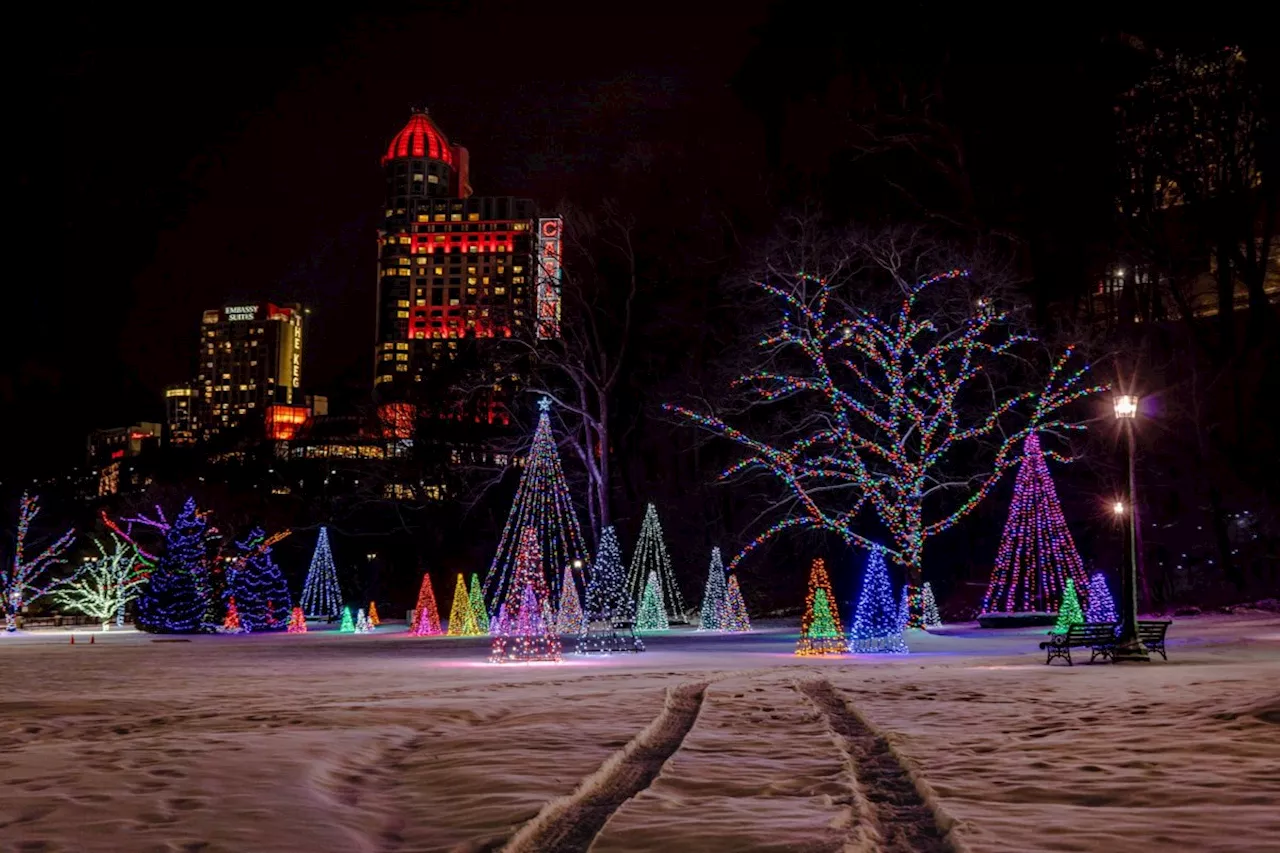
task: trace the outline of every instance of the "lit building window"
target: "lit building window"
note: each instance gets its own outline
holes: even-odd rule
[[[402,311],[397,311],[397,318],[402,319],[407,319],[409,316],[409,311],[405,310],[400,310]]]

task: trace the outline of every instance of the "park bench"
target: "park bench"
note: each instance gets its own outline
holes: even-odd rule
[[[1054,658],[1064,658],[1069,665],[1073,665],[1070,650],[1074,648],[1087,647],[1091,649],[1090,664],[1099,657],[1110,659],[1114,651],[1117,623],[1094,623],[1090,624],[1071,624],[1065,633],[1055,633],[1050,635],[1050,640],[1039,643],[1039,648],[1047,651],[1046,664],[1050,664]]]
[[[1138,621],[1137,626],[1138,636],[1144,647],[1153,652],[1158,652],[1163,659],[1167,661],[1167,656],[1165,646],[1165,636],[1172,621]]]

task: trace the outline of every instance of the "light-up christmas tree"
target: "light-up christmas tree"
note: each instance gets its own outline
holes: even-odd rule
[[[416,606],[413,616],[413,622],[410,634],[414,636],[428,636],[441,634],[442,630],[438,609],[429,573],[424,573]]]
[[[447,634],[451,636],[473,636],[485,633],[480,630],[463,574],[459,573],[456,580],[455,589],[448,625]]]
[[[223,633],[240,633],[244,630],[239,616],[236,604],[235,597],[231,596],[228,602],[227,611],[221,629]]]
[[[1051,612],[1063,595],[1067,579],[1082,589],[1088,583],[1084,568],[1066,523],[1037,435],[1033,432],[1025,441],[1023,458],[1016,477],[1013,498],[982,609],[984,613]]]
[[[634,601],[628,593],[617,536],[613,527],[609,526],[602,530],[595,560],[586,592],[586,605],[587,629],[579,639],[576,650],[578,654],[590,655],[640,652],[644,650],[643,641],[636,635],[634,622],[635,610]]]
[[[525,529],[533,528],[537,537],[542,561],[553,573],[551,580],[553,597],[558,591],[559,578],[554,575],[558,567],[585,561],[586,553],[578,520],[570,496],[551,429],[549,413],[551,401],[544,397],[539,402],[540,413],[531,448],[527,457],[513,504],[484,584],[484,595],[494,614],[501,603],[511,601],[507,595]]]
[[[747,632],[751,630],[751,624],[736,575],[729,575],[726,594],[724,630],[730,632]]]
[[[1115,604],[1110,593],[1104,573],[1098,572],[1092,575],[1089,582],[1085,615],[1085,621],[1091,624],[1119,622],[1119,618]]]
[[[650,571],[643,593],[636,618],[636,630],[643,632],[669,631],[669,623],[665,606],[663,602],[660,582],[656,571]]]
[[[339,632],[344,633],[351,633],[355,631],[355,623],[349,606],[344,606],[342,610],[342,615]]]
[[[908,586],[904,586],[901,593],[898,605],[897,616],[897,622],[904,637],[910,626],[911,617],[910,614],[910,595]]]
[[[565,635],[570,634],[577,635],[582,634],[586,627],[586,620],[578,592],[577,585],[571,566],[566,566],[561,585],[559,606],[555,616],[555,630],[560,634]]]
[[[272,558],[271,541],[261,528],[254,528],[246,539],[235,543],[240,552],[226,572],[226,595],[235,597],[238,604],[241,623],[246,633],[285,629],[292,606],[291,597],[284,576]]]
[[[1061,634],[1066,633],[1071,625],[1085,623],[1084,615],[1077,596],[1073,579],[1068,577],[1066,581],[1066,585],[1058,611],[1058,617],[1051,633]]]
[[[302,607],[293,607],[287,628],[287,633],[294,634],[307,632],[306,618]]]
[[[727,590],[720,549],[713,546],[700,614],[700,631],[718,631],[725,630],[726,613],[725,608]]]
[[[490,661],[496,663],[543,661],[559,661],[561,656],[561,645],[553,627],[546,622],[547,604],[549,594],[543,569],[538,532],[532,527],[527,527],[522,534],[506,599],[500,609],[502,616],[499,633],[494,636]]]
[[[357,612],[354,629],[355,633],[371,633],[374,629],[368,618],[364,609],[360,608]]]
[[[822,558],[814,559],[809,578],[805,612],[802,618],[801,633],[795,653],[800,656],[841,654],[847,651],[847,642],[841,624],[825,563]]]
[[[309,616],[330,619],[338,614],[342,605],[336,570],[331,551],[326,527],[321,527],[309,569],[305,580],[300,602],[304,612]]]
[[[369,621],[372,626],[377,627],[381,622],[380,618],[379,618],[376,606],[376,602],[371,601],[369,605],[368,614]]]
[[[668,623],[687,623],[684,601],[674,577],[671,561],[663,537],[655,506],[651,503],[647,506],[631,565],[629,581],[633,600],[640,600],[650,575],[655,574],[660,585],[660,600],[666,609],[665,616]]]
[[[850,637],[850,650],[856,653],[904,653],[908,651],[903,635],[903,625],[901,608],[896,606],[884,559],[880,551],[874,550],[869,553]]]
[[[473,573],[471,577],[469,589],[470,604],[480,633],[489,633],[490,627],[490,621],[478,575]]]
[[[940,627],[942,622],[934,594],[929,582],[925,582],[922,588],[922,628]]]
[[[164,532],[165,548],[137,600],[137,625],[141,630],[159,633],[191,633],[206,630],[205,614],[212,602],[208,580],[207,555],[209,532],[204,515],[198,511],[194,499],[188,498],[176,520],[170,525],[157,509],[158,520],[136,519]]]

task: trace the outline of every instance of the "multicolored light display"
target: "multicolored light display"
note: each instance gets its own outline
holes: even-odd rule
[[[800,272],[776,284],[762,282],[759,287],[783,303],[778,330],[759,341],[771,365],[792,354],[806,367],[795,375],[763,370],[740,376],[736,384],[758,403],[803,406],[817,425],[812,432],[784,445],[751,436],[718,418],[675,405],[665,407],[689,422],[740,445],[747,455],[722,473],[722,479],[757,469],[775,476],[798,512],[769,526],[729,563],[731,572],[742,558],[785,529],[812,527],[834,531],[852,545],[886,553],[906,568],[908,582],[919,582],[924,542],[965,519],[1016,462],[1015,448],[1036,430],[1082,428],[1061,418],[1067,405],[1106,386],[1085,387],[1088,366],[1069,370],[1070,347],[1053,364],[1040,390],[1010,390],[993,398],[980,411],[973,408],[980,392],[990,396],[990,379],[1007,365],[1020,369],[1037,341],[1013,330],[1009,315],[984,302],[959,320],[930,310],[920,296],[932,285],[966,279],[969,272],[955,268],[923,280],[910,289],[897,311],[885,318],[854,306],[826,279]],[[955,460],[970,457],[964,447],[991,442],[996,449],[982,469],[960,478],[949,474]],[[891,532],[894,548],[887,548],[857,533],[862,514],[869,509]],[[952,493],[958,497],[946,505],[935,498]],[[927,488],[929,482],[946,482],[947,489]],[[926,514],[926,492],[935,496]]]
[[[138,599],[137,610],[137,624],[140,629],[160,633],[191,633],[213,628],[207,625],[206,613],[214,603],[207,577],[207,550],[209,531],[204,515],[198,511],[193,498],[188,498],[176,520],[170,525],[157,507],[159,521],[140,518],[134,520],[149,524],[164,533],[165,547]]]
[[[858,600],[850,640],[850,651],[857,653],[906,653],[908,649],[903,636],[902,618],[899,607],[895,603],[885,561],[879,550],[874,550],[869,553]]]
[[[613,526],[607,526],[602,531],[586,594],[587,629],[578,640],[576,652],[583,655],[606,655],[616,653],[636,653],[644,650],[643,642],[636,634],[634,625],[635,603],[627,591],[619,544]]]
[[[656,575],[659,583],[659,598],[665,609],[665,622],[670,623],[687,623],[684,602],[674,575],[655,507],[651,502],[647,506],[630,569],[630,586],[633,599],[639,600],[651,575]]]
[[[847,641],[841,625],[837,607],[824,560],[820,558],[814,560],[809,577],[805,611],[802,618],[800,638],[794,654],[802,656],[841,654],[847,651]]]
[[[510,603],[507,593],[515,560],[521,547],[520,540],[525,530],[533,529],[538,538],[540,559],[554,572],[560,567],[586,561],[586,553],[578,520],[569,493],[550,425],[550,400],[544,397],[538,402],[541,410],[531,447],[513,504],[484,584],[484,591],[492,615],[503,601]],[[552,577],[552,594],[557,593],[558,577]]]
[[[337,578],[337,574],[330,547],[327,528],[322,526],[304,584],[300,602],[305,614],[320,618],[332,618],[341,610],[342,601]]]
[[[447,634],[451,636],[473,636],[486,633],[480,629],[471,601],[464,575],[459,573],[456,580],[455,589],[448,625]]]
[[[1103,573],[1097,571],[1091,577],[1089,582],[1085,615],[1085,621],[1090,624],[1119,622],[1119,616],[1112,596]]]
[[[743,596],[740,589],[736,574],[731,574],[728,579],[724,610],[725,609],[724,630],[728,632],[751,632],[751,624]]]
[[[1016,477],[1013,497],[989,585],[983,601],[983,612],[1052,612],[1063,594],[1066,582],[1071,579],[1079,588],[1087,588],[1087,576],[1066,523],[1037,435],[1031,434],[1026,437],[1023,458]]]
[[[231,564],[226,573],[226,595],[237,599],[242,628],[248,633],[283,629],[287,626],[288,616],[292,608],[291,596],[284,576],[272,557],[271,543],[278,540],[279,536],[268,538],[262,528],[253,528],[247,539],[235,543],[241,553]]]
[[[1072,624],[1084,624],[1085,620],[1076,592],[1074,581],[1068,576],[1061,602],[1058,609],[1058,619],[1050,633],[1062,634],[1066,633]]]
[[[669,630],[669,623],[662,598],[661,585],[656,571],[651,571],[643,591],[636,619],[636,629],[643,632],[657,632]]]
[[[725,631],[727,590],[725,578],[725,572],[719,547],[713,547],[700,615],[700,631]]]
[[[293,608],[291,612],[287,628],[287,634],[307,633],[308,629],[306,623],[306,618],[302,607],[298,606]]]
[[[579,635],[586,629],[586,622],[572,567],[566,565],[563,577],[559,605],[555,617],[555,629],[557,633]]]
[[[55,600],[62,605],[100,620],[104,631],[108,630],[113,616],[118,627],[123,627],[126,608],[147,581],[148,566],[136,548],[113,529],[108,528],[112,549],[108,552],[99,536],[93,539],[99,557],[88,562],[82,572],[52,593]]]
[[[240,633],[244,631],[238,612],[234,596],[231,596],[228,601],[227,610],[221,629],[223,633]]]
[[[11,633],[17,629],[17,616],[26,605],[43,595],[75,579],[81,570],[74,572],[68,577],[42,581],[42,576],[52,567],[65,563],[64,555],[74,540],[74,529],[69,529],[33,558],[27,559],[26,553],[31,524],[40,513],[39,498],[24,492],[19,503],[17,533],[12,561],[8,571],[0,570],[0,589],[6,616],[6,630]]]
[[[443,633],[434,591],[429,573],[424,573],[417,602],[413,616],[413,623],[409,633],[414,636],[433,636]]]
[[[501,609],[500,632],[494,636],[490,660],[494,663],[545,661],[558,661],[562,658],[560,640],[545,617],[550,610],[548,602],[549,594],[544,573],[538,534],[534,527],[526,527],[522,533],[507,597]]]

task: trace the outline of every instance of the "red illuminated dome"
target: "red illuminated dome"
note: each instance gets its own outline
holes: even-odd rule
[[[384,164],[391,159],[400,158],[427,158],[441,161],[451,166],[455,166],[455,154],[443,132],[432,122],[425,110],[415,110],[407,124],[392,140],[382,160]]]

